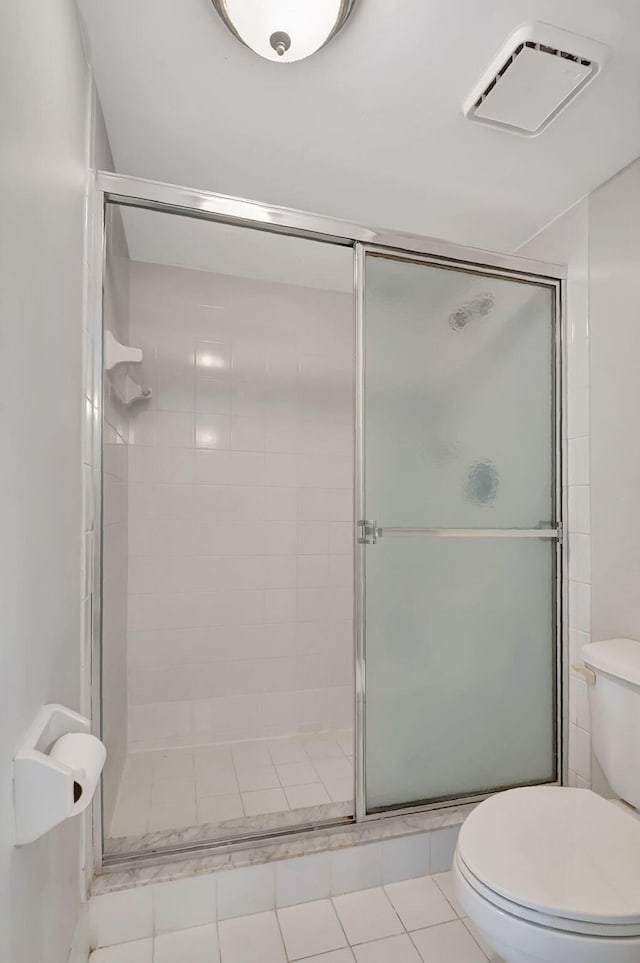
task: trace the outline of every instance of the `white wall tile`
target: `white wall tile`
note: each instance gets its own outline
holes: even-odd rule
[[[153,933],[153,889],[150,885],[96,896],[90,900],[90,941],[92,946],[99,947],[139,940],[146,937],[151,937]]]
[[[590,586],[582,582],[570,581],[569,586],[569,624],[574,630],[578,630],[585,633],[589,633],[591,621],[591,599]]]
[[[194,417],[192,411],[157,411],[156,416],[156,447],[161,448],[192,448],[194,443]]]
[[[230,447],[235,450],[258,451],[264,451],[266,443],[266,428],[264,419],[251,418],[232,416],[230,424]]]
[[[265,623],[293,623],[296,619],[296,590],[287,588],[275,589],[266,589],[264,592],[264,611],[263,618]]]
[[[267,418],[265,424],[265,446],[267,451],[274,452],[295,452],[297,449],[297,423],[294,419],[278,420],[271,418]]]
[[[589,389],[586,387],[569,388],[569,394],[567,416],[567,435],[569,439],[573,439],[589,435]]]
[[[197,449],[226,449],[230,447],[230,420],[227,416],[211,414],[197,413],[195,417],[195,445]]]
[[[194,411],[194,385],[192,368],[185,365],[185,373],[179,368],[162,366],[158,368],[155,398],[158,412],[182,412],[189,413]]]
[[[353,554],[343,555],[331,555],[329,558],[329,582],[331,585],[338,586],[345,588],[352,585],[354,580],[354,559]]]
[[[321,587],[326,586],[329,582],[329,555],[299,555],[297,559],[297,584],[299,588]]]
[[[154,929],[156,933],[201,926],[215,921],[217,917],[216,898],[216,876],[211,874],[167,882],[154,885]]]
[[[640,454],[637,442],[638,409],[640,401],[640,380],[638,376],[639,342],[635,308],[640,288],[637,266],[640,247],[637,212],[640,201],[640,164],[636,160],[595,191],[589,198],[589,226],[591,353],[591,522],[592,544],[592,635],[597,640],[622,636],[640,640],[640,607],[637,603],[640,553],[640,500],[638,496],[638,480],[640,476]],[[576,769],[578,778],[590,783],[592,776],[587,770],[586,741],[577,730]],[[605,791],[604,781],[594,765],[594,784]]]
[[[430,873],[430,834],[423,833],[392,839],[382,840],[382,880],[383,884],[424,876]]]
[[[353,499],[353,492],[352,488],[345,488],[341,489],[331,489],[330,496],[329,518],[333,521],[353,521],[354,506]]]
[[[228,870],[218,874],[217,885],[217,895],[218,917],[221,920],[258,913],[275,908],[275,873],[273,863]]]
[[[590,485],[590,443],[588,437],[570,438],[568,444],[568,481],[570,486]]]
[[[567,282],[565,356],[568,390],[568,406],[565,416],[568,439],[568,498],[569,602],[568,623],[569,661],[580,661],[582,647],[591,638],[591,591],[592,567],[590,534],[592,530],[591,453],[591,438],[593,407],[592,389],[593,379],[592,363],[593,353],[590,312],[593,307],[590,273],[590,222],[592,198],[580,202],[546,228],[518,253],[567,264]],[[588,733],[575,724],[578,716],[588,728],[588,707],[584,698],[585,688],[582,681],[572,677],[569,684],[569,714],[572,723],[569,728],[569,785],[577,785],[576,764],[586,771]],[[608,299],[604,326],[605,349],[618,344],[610,325],[610,304]],[[608,267],[598,272],[601,280],[609,276]],[[618,413],[611,425],[619,424]],[[616,291],[620,288],[617,276]]]
[[[221,415],[229,415],[231,404],[231,388],[229,382],[219,378],[212,378],[197,376],[195,382],[195,392],[194,399],[196,412]]]
[[[329,551],[334,554],[348,554],[353,552],[354,546],[354,527],[351,521],[331,521],[329,524]]]
[[[298,516],[301,521],[305,521],[322,520],[327,521],[332,517],[331,510],[331,490],[327,488],[311,488],[300,488],[298,492]]]
[[[295,454],[266,452],[264,463],[264,481],[267,485],[290,486],[298,484],[297,464]]]
[[[231,365],[231,346],[227,343],[216,341],[198,341],[195,347],[195,365],[197,373],[204,377],[216,377],[223,378],[228,375]]]
[[[585,534],[572,533],[569,539],[569,576],[570,580],[586,583],[590,583],[591,567],[590,542],[590,536]]]
[[[575,720],[576,725],[585,731],[590,731],[590,715],[588,689],[586,681],[579,676],[575,681],[574,693],[575,713]]]
[[[116,490],[110,504],[128,529],[129,738],[133,747],[180,745],[180,739],[199,742],[308,728],[346,725],[354,636],[334,626],[326,637],[332,644],[323,653],[300,651],[296,662],[297,620],[327,613],[346,622],[352,618],[352,357],[350,296],[331,296],[333,325],[326,327],[326,293],[319,311],[312,310],[317,293],[296,287],[282,287],[287,312],[295,310],[296,321],[284,322],[275,287],[270,286],[268,307],[257,319],[247,307],[247,294],[255,283],[255,298],[264,303],[262,282],[218,278],[177,268],[131,262],[131,300],[135,342],[144,348],[143,376],[155,392],[150,403],[131,412],[128,527]],[[223,283],[226,303],[234,313],[233,332],[222,324],[222,314],[192,304],[195,290],[206,305]],[[297,581],[302,589],[332,589],[323,595],[296,596]],[[118,426],[113,427],[114,465],[120,456]],[[105,570],[115,568],[113,552],[106,560]],[[177,311],[185,319],[179,328],[173,321]]]
[[[572,663],[581,661],[582,654],[581,656],[583,646],[590,642],[591,638],[589,633],[574,629],[570,629],[569,634],[569,654],[570,662]]]
[[[276,907],[284,907],[305,902],[327,898],[330,894],[330,853],[326,852],[297,858],[283,860],[275,863]]]
[[[302,555],[326,555],[329,551],[329,523],[321,520],[307,520],[298,522],[298,552]]]
[[[577,726],[570,726],[569,750],[569,768],[589,784],[591,777],[591,747],[589,733]]]
[[[584,388],[589,388],[590,379],[589,364],[589,337],[583,337],[576,339],[572,338],[569,343],[568,358],[568,380],[569,390]],[[575,286],[574,289],[570,294],[575,293]]]
[[[583,677],[571,672],[569,689],[570,699],[569,707],[570,709],[570,722],[575,725],[588,732],[590,731],[590,717],[588,697],[588,685]]]
[[[348,620],[353,614],[353,594],[351,588],[344,588],[333,587],[329,588],[299,588],[297,594],[297,612],[299,621],[310,621],[314,622],[326,619],[344,621]]]
[[[459,827],[453,827],[435,831],[431,833],[430,844],[431,848],[430,853],[430,869],[431,873],[437,873],[449,870],[451,867],[459,833]]]
[[[570,533],[579,533],[588,535],[590,531],[590,489],[588,485],[574,485],[569,487],[568,492],[568,510],[569,516],[568,520]]]
[[[382,843],[371,843],[331,852],[331,895],[337,895],[381,885],[382,879]]]

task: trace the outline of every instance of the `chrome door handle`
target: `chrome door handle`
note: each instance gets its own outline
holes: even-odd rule
[[[382,536],[382,532],[377,526],[376,520],[360,520],[357,524],[361,530],[361,534],[356,541],[361,544],[377,544],[378,538]]]

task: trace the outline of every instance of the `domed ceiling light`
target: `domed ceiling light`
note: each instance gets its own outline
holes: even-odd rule
[[[342,27],[351,13],[356,0],[212,0],[213,5],[231,32],[245,45],[264,58],[278,62],[294,62],[310,56],[326,44]]]

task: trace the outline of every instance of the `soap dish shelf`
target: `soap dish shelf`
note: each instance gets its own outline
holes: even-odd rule
[[[115,371],[123,365],[132,364],[141,364],[143,360],[143,354],[142,349],[132,346],[125,345],[118,341],[110,331],[105,331],[104,338],[104,368],[107,373]],[[128,408],[138,400],[149,400],[152,396],[152,389],[141,387],[130,375],[126,374],[118,383],[113,385],[113,390],[120,402]]]

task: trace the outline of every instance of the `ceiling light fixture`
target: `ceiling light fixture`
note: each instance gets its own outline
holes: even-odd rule
[[[228,28],[240,41],[256,53],[266,59],[278,62],[294,62],[310,56],[326,44],[342,28],[352,11],[356,0],[212,0],[213,5]]]

